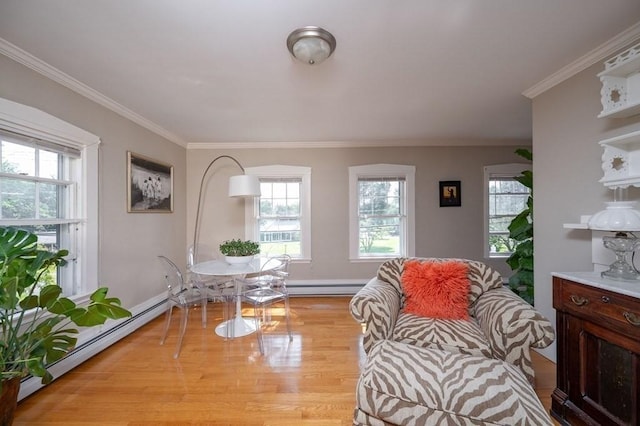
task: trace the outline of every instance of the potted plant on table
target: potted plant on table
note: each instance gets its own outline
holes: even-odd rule
[[[230,264],[247,263],[251,261],[254,257],[256,255],[260,253],[260,247],[258,243],[250,240],[243,241],[239,239],[225,240],[219,247],[220,251],[225,257],[225,261]]]
[[[121,307],[120,299],[107,297],[107,288],[103,287],[92,293],[88,306],[80,306],[63,295],[61,286],[43,283],[42,279],[50,268],[64,265],[68,250],[51,251],[39,248],[35,234],[20,229],[0,227],[0,425],[10,425],[13,420],[21,379],[29,374],[41,378],[44,385],[50,383],[54,378],[47,369],[50,364],[61,359],[75,347],[78,331],[76,327],[90,327],[104,324],[107,319],[118,319],[132,316],[129,311]]]

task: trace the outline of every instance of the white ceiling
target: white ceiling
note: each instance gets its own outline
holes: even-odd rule
[[[455,139],[531,139],[531,101],[522,93],[640,22],[640,0],[627,0],[171,0],[0,0],[0,38],[43,61],[48,73],[62,71],[65,83],[178,143],[244,143],[256,147],[256,142],[307,143],[385,141],[391,144],[409,141]],[[314,67],[293,60],[284,43],[291,30],[308,25],[322,26],[337,37],[337,49],[327,61]]]

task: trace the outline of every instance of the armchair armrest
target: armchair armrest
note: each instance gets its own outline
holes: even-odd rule
[[[401,296],[393,286],[386,282],[373,278],[351,299],[350,306],[350,313],[355,320],[364,325],[363,335],[363,347],[367,354],[376,341],[390,338],[391,334],[396,322],[397,317],[401,307]]]
[[[521,369],[529,381],[534,384],[534,371],[531,358],[530,348],[545,348],[555,340],[555,333],[551,323],[534,308],[506,287],[501,287],[483,293],[478,299],[475,305],[473,314],[489,341],[494,356],[517,366]]]

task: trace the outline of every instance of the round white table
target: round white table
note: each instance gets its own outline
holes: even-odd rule
[[[238,283],[237,278],[243,278],[251,274],[262,273],[276,268],[280,266],[281,262],[273,258],[259,257],[253,259],[250,263],[244,264],[230,264],[222,260],[215,260],[203,262],[196,264],[191,267],[192,272],[200,275],[221,276],[232,277],[235,283],[236,289],[236,314],[234,318],[223,322],[217,326],[215,330],[218,335],[223,337],[227,337],[227,329],[230,321],[233,321],[233,337],[240,337],[256,332],[255,321],[252,319],[243,318],[241,314],[241,285]]]

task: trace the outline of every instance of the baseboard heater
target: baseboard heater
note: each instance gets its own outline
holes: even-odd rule
[[[353,279],[349,280],[287,280],[287,288],[291,296],[342,296],[353,295],[365,285],[369,281],[360,279]]]
[[[118,322],[112,321],[110,326],[107,322],[99,331],[97,327],[83,330],[78,336],[78,340],[83,342],[62,359],[49,365],[48,369],[56,379],[113,344],[130,334],[165,312],[166,306],[166,294],[159,298],[157,297],[138,307],[138,312],[132,310],[132,317]],[[18,400],[21,400],[35,392],[44,386],[39,377],[28,376],[22,379]]]

